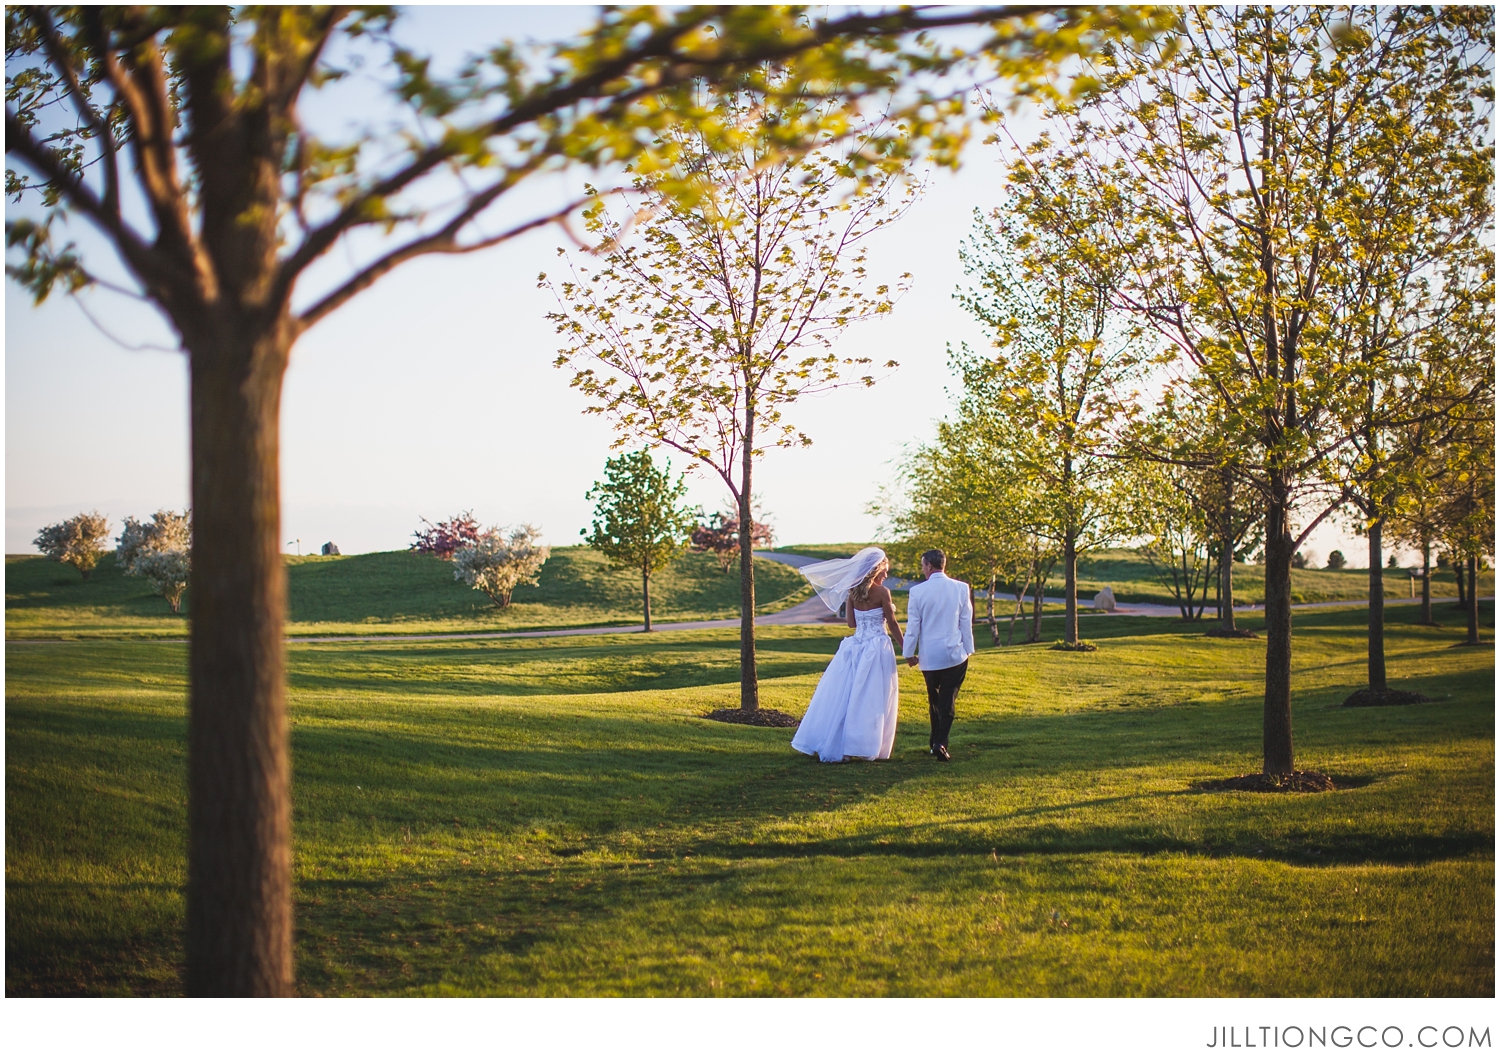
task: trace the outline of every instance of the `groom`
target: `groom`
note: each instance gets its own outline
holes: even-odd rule
[[[934,549],[923,553],[921,565],[924,580],[910,589],[903,653],[909,666],[922,668],[928,692],[930,723],[930,752],[944,763],[951,760],[948,748],[949,734],[954,718],[954,700],[966,674],[967,660],[974,652],[972,625],[973,610],[969,585],[945,575],[946,556],[943,551]]]

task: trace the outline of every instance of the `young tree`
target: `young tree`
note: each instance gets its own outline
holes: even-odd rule
[[[454,568],[454,577],[486,595],[497,606],[503,609],[509,607],[514,589],[519,585],[537,586],[540,570],[550,555],[550,548],[537,542],[540,532],[534,525],[521,524],[508,531],[495,526],[482,531],[475,542],[456,549],[451,558]]]
[[[1433,554],[1443,539],[1444,509],[1446,504],[1444,450],[1438,443],[1439,428],[1437,423],[1425,419],[1413,427],[1412,457],[1406,468],[1406,473],[1390,525],[1397,541],[1418,551],[1421,556],[1420,624],[1436,626],[1432,606],[1432,578],[1435,566],[1443,564],[1443,556]],[[1460,578],[1459,591],[1461,600],[1465,589]]]
[[[1360,400],[1350,353],[1334,342],[1342,310],[1337,304],[1345,254],[1357,244],[1359,215],[1373,174],[1420,187],[1430,179],[1422,169],[1387,168],[1379,157],[1395,99],[1413,96],[1401,119],[1419,129],[1473,129],[1472,117],[1487,113],[1493,28],[1488,13],[1470,8],[1191,7],[1172,50],[1114,51],[1097,69],[1100,90],[1067,116],[1068,149],[1087,158],[1099,195],[1122,199],[1135,209],[1113,247],[1131,269],[1121,302],[1168,337],[1223,403],[1225,446],[1263,497],[1265,509],[1267,659],[1263,728],[1263,770],[1275,776],[1293,771],[1291,712],[1291,570],[1297,550],[1320,521],[1345,501],[1340,488],[1326,477],[1327,460],[1350,439],[1347,406]],[[1461,134],[1452,143],[1454,165],[1475,167],[1485,183],[1489,162]],[[1310,506],[1313,515],[1294,533],[1294,520]]]
[[[1203,487],[1204,493],[1196,501],[1210,535],[1210,553],[1217,571],[1219,628],[1210,634],[1226,637],[1249,636],[1254,633],[1237,629],[1234,613],[1235,603],[1233,567],[1236,562],[1242,562],[1260,545],[1264,526],[1261,498],[1251,483],[1241,476],[1231,462],[1218,466]]]
[[[1492,392],[1494,339],[1494,264],[1490,184],[1493,145],[1487,136],[1489,109],[1464,98],[1460,78],[1437,63],[1392,94],[1361,152],[1371,160],[1365,172],[1351,181],[1353,210],[1329,285],[1334,312],[1328,347],[1341,354],[1359,401],[1342,405],[1349,444],[1335,453],[1333,466],[1347,498],[1360,515],[1369,555],[1369,616],[1366,690],[1351,697],[1364,703],[1409,700],[1419,696],[1388,690],[1385,663],[1383,545],[1387,524],[1401,512],[1403,494],[1412,489],[1411,474],[1423,451],[1458,424],[1447,412]],[[1407,174],[1423,174],[1421,181],[1404,179]]]
[[[78,515],[65,521],[42,528],[33,542],[42,554],[54,561],[72,565],[79,571],[83,579],[87,580],[104,551],[104,544],[109,528],[108,519],[95,511]]]
[[[986,359],[965,349],[955,362],[963,375],[966,407],[1025,430],[1014,437],[1020,474],[1036,488],[1046,533],[1062,554],[1065,604],[1064,646],[1078,646],[1077,563],[1079,556],[1110,542],[1125,531],[1123,506],[1115,476],[1119,464],[1109,454],[1134,407],[1132,388],[1150,362],[1139,342],[1139,329],[1121,321],[1112,304],[1123,273],[1120,257],[1108,254],[1104,235],[1120,205],[1103,199],[1084,205],[1089,190],[1081,186],[1071,157],[1038,153],[1020,159],[1011,169],[1012,194],[1009,203],[986,218],[977,212],[973,238],[959,252],[965,271],[977,286],[958,295],[959,303],[993,334],[995,352]]]
[[[1141,552],[1163,585],[1172,594],[1183,620],[1199,620],[1207,604],[1209,586],[1213,579],[1212,534],[1205,519],[1206,509],[1199,501],[1207,495],[1218,478],[1200,469],[1138,459],[1132,461],[1121,480],[1131,485],[1134,511],[1132,522],[1143,536]]]
[[[715,111],[724,127],[737,131],[741,148],[727,151],[690,127],[667,132],[680,165],[637,178],[632,203],[650,219],[630,236],[599,207],[586,212],[587,229],[599,240],[603,264],[553,286],[543,273],[538,283],[555,291],[560,309],[550,315],[563,342],[556,365],[573,369],[572,385],[592,400],[587,412],[607,415],[621,433],[617,445],[633,439],[676,449],[720,476],[738,508],[741,590],[741,709],[759,709],[755,654],[752,507],[755,460],[768,447],[806,446],[812,442],[786,419],[787,408],[806,395],[848,383],[873,384],[866,358],[837,355],[832,342],[850,324],[890,312],[893,296],[885,284],[866,295],[863,239],[900,216],[913,197],[894,158],[859,180],[840,160],[838,136],[823,136],[814,152],[788,158],[780,145],[784,124],[823,126],[822,103],[773,110],[755,94],[705,92],[701,108]],[[667,190],[680,181],[697,190],[690,207]]]
[[[672,481],[670,463],[657,467],[646,449],[605,460],[606,481],[596,482],[585,497],[596,503],[592,530],[579,530],[588,542],[619,567],[637,569],[641,574],[644,631],[651,632],[650,580],[652,572],[661,569],[684,552],[699,517],[699,509],[682,504],[687,489],[682,475]]]
[[[1453,562],[1459,584],[1460,600],[1465,612],[1468,645],[1479,645],[1478,576],[1494,549],[1495,525],[1495,497],[1494,402],[1492,392],[1486,402],[1476,403],[1460,413],[1466,430],[1449,443],[1445,457],[1445,499],[1441,512],[1442,538]]]
[[[1183,393],[1168,389],[1149,417],[1133,425],[1124,450],[1134,465],[1146,467],[1142,475],[1150,476],[1149,467],[1156,465],[1178,494],[1176,498],[1158,496],[1170,508],[1182,508],[1178,523],[1190,522],[1203,531],[1205,556],[1216,574],[1219,627],[1206,634],[1222,637],[1246,637],[1253,634],[1235,626],[1233,566],[1259,547],[1263,514],[1258,493],[1238,468],[1221,426],[1224,411],[1212,391],[1200,387],[1185,389]]]
[[[951,25],[986,24],[981,60],[992,74],[1041,87],[1061,59],[1120,36],[1144,40],[1171,21],[1156,8],[908,8],[816,18],[797,6],[612,7],[581,37],[531,52],[504,41],[447,78],[393,37],[391,8],[7,7],[6,153],[20,168],[7,171],[6,193],[37,205],[33,214],[7,221],[7,245],[20,260],[7,271],[41,300],[59,283],[72,292],[96,279],[71,242],[57,247],[54,229],[81,217],[104,235],[142,295],[161,311],[179,337],[190,369],[192,507],[198,522],[195,602],[189,666],[189,837],[185,985],[192,995],[287,994],[292,988],[290,789],[282,630],[286,595],[279,526],[279,419],[281,387],[292,347],[301,335],[401,264],[423,254],[459,254],[497,245],[562,213],[491,225],[489,212],[529,180],[565,165],[667,164],[672,144],[657,135],[667,124],[702,122],[706,136],[717,135],[689,88],[700,79],[729,79],[776,93],[758,74],[768,60],[791,65],[795,80],[849,102],[829,120],[859,125],[859,101],[897,89],[909,75],[953,73],[976,57],[922,32]],[[389,56],[362,69],[386,74],[391,102],[410,106],[409,120],[388,136],[372,123],[333,143],[303,122],[305,97],[347,73],[334,58],[362,48]],[[953,161],[964,138],[952,91],[915,90],[896,101],[883,148]],[[789,144],[810,131],[786,129]]]
[[[190,581],[192,550],[192,526],[190,512],[156,511],[150,522],[142,522],[128,516],[117,542],[116,561],[129,575],[145,578],[159,594],[166,598],[174,613],[180,612],[181,598]]]
[[[1016,586],[1017,599],[1009,629],[1012,636],[1026,590],[1037,580],[1038,545],[1036,511],[1037,501],[1015,460],[1016,442],[1005,421],[983,419],[982,413],[962,406],[959,419],[937,423],[935,441],[914,449],[899,468],[907,491],[904,505],[886,511],[893,555],[907,555],[914,570],[921,554],[936,547],[948,555],[948,571],[988,590],[986,617],[993,645],[999,646],[999,628],[994,606],[996,592],[1003,585]]]

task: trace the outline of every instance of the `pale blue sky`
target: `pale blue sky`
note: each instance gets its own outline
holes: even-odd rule
[[[310,552],[330,538],[346,553],[402,548],[421,517],[436,519],[469,508],[485,523],[532,522],[555,544],[576,543],[592,509],[582,496],[602,470],[612,435],[603,420],[579,414],[583,401],[551,363],[556,347],[545,313],[554,305],[534,284],[539,270],[552,268],[563,233],[545,229],[491,251],[460,258],[428,257],[402,267],[309,333],[294,350],[283,406],[283,538]],[[902,366],[872,389],[847,389],[804,401],[792,419],[816,441],[812,449],[768,454],[759,467],[758,484],[781,543],[867,540],[877,532],[864,508],[894,476],[894,461],[949,411],[945,345],[984,338],[950,297],[961,277],[956,253],[976,207],[989,209],[1002,198],[996,151],[975,143],[960,173],[933,175],[928,193],[902,220],[870,241],[870,274],[877,284],[912,272],[914,287],[887,319],[849,329],[839,347]],[[9,282],[6,287],[6,552],[24,552],[41,524],[97,507],[113,520],[187,505],[186,372],[179,354],[123,349],[99,333],[73,301],[57,296],[38,309]],[[404,36],[448,55],[506,37],[551,38],[588,21],[594,8],[424,7],[412,10]],[[171,346],[170,334],[153,312],[114,295],[85,295],[87,308],[121,340]],[[1320,559],[1337,545],[1359,565],[1365,553],[1341,527],[1327,526],[1311,542]],[[538,203],[577,189],[588,176],[581,172],[528,193]],[[717,481],[692,477],[694,500],[714,509],[726,495]],[[82,230],[74,238],[97,257],[101,242]],[[362,99],[354,86],[343,103]]]

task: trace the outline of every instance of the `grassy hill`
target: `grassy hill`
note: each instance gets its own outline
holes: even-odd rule
[[[353,634],[516,630],[640,623],[639,575],[612,569],[601,554],[589,547],[555,547],[536,587],[519,587],[509,609],[497,609],[483,595],[454,580],[451,564],[432,557],[401,551],[337,557],[288,556],[290,634]],[[31,554],[6,557],[6,638],[184,637],[188,617],[177,617],[143,580],[126,577],[108,553],[87,582],[70,567]],[[660,622],[737,616],[739,588],[737,575],[722,573],[711,555],[688,554],[653,579],[653,619]],[[761,609],[783,608],[801,600],[807,587],[792,568],[762,561],[756,565],[757,602]],[[191,591],[183,599],[184,615],[191,610]]]

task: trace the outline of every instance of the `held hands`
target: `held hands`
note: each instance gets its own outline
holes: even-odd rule
[[[910,656],[905,659],[908,666],[911,667],[917,667],[919,662],[919,656]]]

